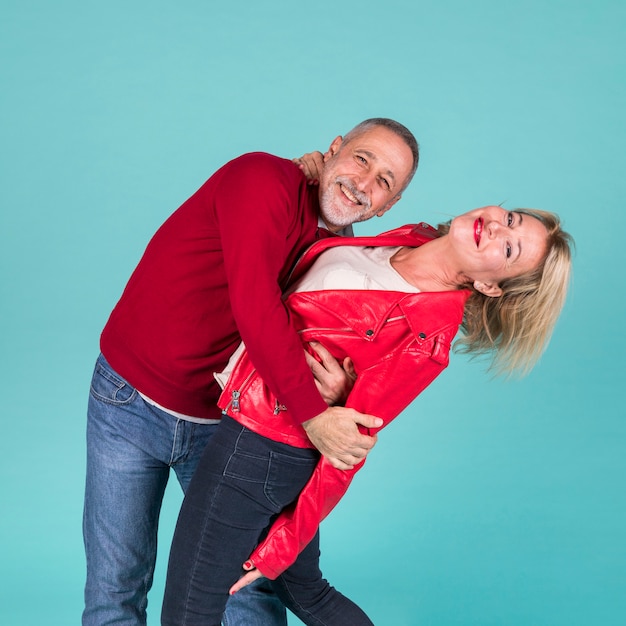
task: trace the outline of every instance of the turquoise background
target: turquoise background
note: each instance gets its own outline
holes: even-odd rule
[[[2,429],[0,437],[0,624],[7,626],[79,624],[84,568],[81,533],[85,408],[99,333],[148,240],[159,224],[221,164],[244,151],[263,150],[290,157],[327,145],[366,116],[390,116],[408,125],[420,140],[423,158],[414,182],[394,211],[356,229],[370,235],[407,222],[439,220],[491,202],[556,210],[578,243],[572,291],[550,347],[538,367],[522,382],[493,381],[480,364],[460,357],[383,435],[345,500],[323,526],[323,568],[330,580],[361,604],[379,626],[614,626],[626,624],[625,412],[623,407],[625,218],[626,5],[619,0],[429,1],[212,2],[3,0],[0,6],[0,205]],[[173,481],[164,506],[158,569],[150,606],[150,624],[157,625],[167,549],[181,497]]]

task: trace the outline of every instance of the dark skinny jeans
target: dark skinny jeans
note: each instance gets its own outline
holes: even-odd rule
[[[312,449],[303,449],[276,442],[256,434],[225,415],[220,425],[207,446],[184,499],[171,548],[162,616],[162,626],[219,626],[228,596],[228,590],[242,574],[242,567],[279,512],[297,499],[299,493],[310,477],[319,459],[319,453]],[[361,609],[331,586],[322,576],[319,566],[319,535],[318,533],[293,565],[271,584],[287,607],[308,626],[374,626]]]

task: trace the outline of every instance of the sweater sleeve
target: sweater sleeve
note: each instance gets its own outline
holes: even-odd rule
[[[281,279],[296,257],[297,248],[310,244],[314,240],[317,227],[317,214],[306,201],[306,184],[300,172],[284,160],[262,154],[250,154],[235,160],[222,173],[216,198],[215,208],[222,244],[231,308],[241,336],[246,345],[253,364],[271,390],[289,410],[295,420],[301,423],[323,412],[327,406],[318,391],[306,361],[301,343],[290,322],[289,314],[282,301]]]

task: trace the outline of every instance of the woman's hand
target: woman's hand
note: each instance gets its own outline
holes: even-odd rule
[[[306,176],[308,185],[318,185],[324,165],[323,153],[316,151],[303,155],[302,157],[293,159],[292,162],[296,164]]]
[[[255,581],[263,576],[261,572],[255,568],[251,561],[246,561],[242,567],[247,573],[242,576],[229,590],[229,595],[232,595],[244,587]]]
[[[310,342],[311,346],[321,360],[316,359],[305,350],[305,357],[314,377],[316,385],[321,395],[329,406],[344,405],[355,383],[357,376],[352,360],[348,356],[340,364],[324,346],[317,342]]]

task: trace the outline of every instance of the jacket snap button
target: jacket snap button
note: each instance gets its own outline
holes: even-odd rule
[[[374,330],[370,329],[368,329],[365,334],[369,337],[370,337],[374,334]]]
[[[420,339],[424,339],[426,338],[426,334],[422,332],[420,332],[418,336],[419,336]]]

